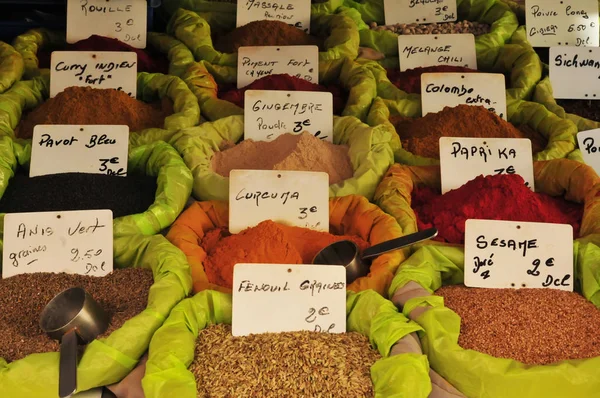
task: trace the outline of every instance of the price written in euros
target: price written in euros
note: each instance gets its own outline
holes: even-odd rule
[[[70,259],[73,263],[85,262],[86,266],[85,275],[92,273],[98,272],[100,270],[105,272],[105,261],[103,261],[99,264],[94,264],[93,260],[102,254],[102,249],[95,249],[81,250],[81,251],[77,248],[71,248],[70,252],[72,256]]]
[[[314,324],[313,332],[325,332],[329,333],[335,328],[336,324],[334,323],[328,323],[326,319],[323,321],[322,320],[330,315],[329,308],[325,306],[318,309],[311,307],[308,311],[308,315],[305,319],[306,322],[310,324]],[[324,327],[317,322],[326,322]]]

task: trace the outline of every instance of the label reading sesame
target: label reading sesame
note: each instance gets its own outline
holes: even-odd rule
[[[402,1],[396,0],[383,0],[384,7],[385,21],[386,25],[419,23],[420,24],[447,22],[457,21],[457,0],[406,0]]]
[[[582,154],[582,156],[586,164],[592,167],[596,172],[596,173],[600,173],[600,129],[595,129],[591,130],[583,131],[577,134],[578,145]]]
[[[422,114],[435,113],[442,111],[446,107],[455,107],[462,104],[478,106],[482,106],[507,121],[505,82],[504,74],[476,73],[425,73],[421,77]]]
[[[428,67],[442,65],[458,66],[477,70],[477,63],[475,45],[475,38],[473,34],[439,34],[435,35],[398,35],[400,70],[403,71],[420,67]]]
[[[255,264],[240,263],[235,265],[233,275],[233,292],[232,335],[237,336],[270,332],[274,333],[281,332],[304,331],[335,333],[346,333],[346,272],[344,267],[335,265]]]
[[[279,21],[302,30],[308,34],[310,30],[311,6],[311,0],[271,0],[267,1],[255,0],[239,0],[237,3],[237,11],[236,26],[240,27],[254,21],[260,21],[264,20]]]
[[[550,66],[549,76],[554,97],[562,99],[577,99],[600,100],[600,48],[580,47],[551,47],[549,51],[549,68]]]
[[[551,288],[569,291],[573,291],[573,229],[571,225],[561,224],[522,222],[468,219],[465,225],[465,251],[464,282],[466,286],[486,288]]]

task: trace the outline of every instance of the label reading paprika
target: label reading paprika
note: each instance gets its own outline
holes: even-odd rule
[[[424,73],[421,77],[422,107],[422,114],[435,113],[442,111],[446,107],[455,107],[462,104],[478,106],[482,106],[506,120],[507,119],[506,104],[505,79],[504,74],[478,73]]]
[[[521,175],[530,189],[534,192],[534,179],[531,141],[527,139],[483,138],[469,138],[441,137],[439,141],[440,155],[441,182],[442,194],[462,186],[480,175],[513,174]]]
[[[113,215],[111,210],[86,210],[82,211],[15,213],[6,214],[4,220],[4,241],[2,279],[20,274],[41,272],[71,273],[94,276],[104,276],[113,271]]]
[[[68,43],[74,43],[89,38],[92,34],[117,39],[133,47],[141,49],[146,48],[147,30],[147,19],[148,5],[146,0],[67,0],[67,20],[66,39]]]
[[[580,47],[551,47],[549,51],[549,76],[552,86],[553,94],[555,98],[566,99],[577,99],[600,100],[600,48]]]
[[[420,23],[421,24],[444,22],[451,22],[457,20],[457,0],[384,0],[385,25]]]
[[[240,263],[234,266],[233,277],[232,332],[233,336],[245,336],[250,334],[301,331],[336,333],[344,333],[346,329],[346,267],[327,265],[256,264]]]
[[[245,87],[255,81],[269,75],[276,74],[287,74],[302,79],[318,85],[319,59],[318,46],[257,46],[255,47],[240,47],[238,51],[238,71],[237,88],[240,89]]]
[[[35,125],[33,134],[29,177],[72,172],[94,174],[104,174],[116,176],[127,176],[127,170],[129,135],[129,127],[125,125]]]
[[[229,178],[229,231],[233,234],[238,233],[247,228],[258,225],[262,221],[269,220],[288,225],[307,228],[319,231],[329,232],[329,178],[327,173],[320,172],[267,170],[231,170]]]
[[[56,51],[51,53],[50,84],[50,97],[54,97],[68,87],[83,87],[87,86],[99,89],[115,89],[126,93],[133,98],[136,98],[137,84],[137,54],[133,52],[92,52],[78,51],[70,52]]]
[[[577,136],[578,143],[584,162],[591,167],[597,172],[595,173],[600,173],[600,129],[595,129],[579,132]]]
[[[236,27],[240,27],[254,21],[258,21],[267,20],[284,22],[291,26],[302,30],[308,34],[310,30],[311,4],[311,0],[270,0],[266,1],[256,0],[237,0],[237,7]]]
[[[465,247],[464,284],[469,287],[494,288],[551,288],[569,291],[573,291],[573,229],[571,225],[563,224],[485,220],[469,219],[465,225]],[[518,202],[506,205],[519,206]]]
[[[475,38],[473,34],[440,34],[436,35],[398,35],[400,70],[403,71],[420,67],[428,67],[442,65],[458,66],[477,70],[477,63],[475,47]]]
[[[333,142],[333,97],[331,93],[321,92],[258,90],[247,90],[245,94],[244,107],[244,138],[259,141],[271,141],[283,134],[289,133],[300,134],[307,131],[324,141]]]
[[[599,9],[597,0],[526,0],[525,5],[527,38],[532,46],[537,47],[566,46],[585,46],[596,47],[600,45],[599,36]]]

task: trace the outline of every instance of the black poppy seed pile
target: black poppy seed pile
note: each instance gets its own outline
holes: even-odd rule
[[[8,186],[0,201],[0,213],[56,211],[107,209],[112,209],[114,218],[144,212],[151,206],[154,201],[157,187],[155,177],[131,174],[127,176],[111,176],[99,174],[69,173],[30,177],[22,171],[18,171],[9,182]]]
[[[562,99],[557,99],[557,104],[564,108],[564,110],[568,113],[574,114],[581,117],[595,121],[600,121],[600,102],[596,100],[584,100]]]

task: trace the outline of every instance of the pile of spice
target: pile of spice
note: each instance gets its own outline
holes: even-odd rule
[[[424,73],[459,73],[463,72],[470,73],[476,73],[479,71],[472,69],[458,66],[438,65],[439,66],[421,67],[405,70],[407,71],[402,72],[398,69],[386,69],[388,79],[397,87],[401,90],[410,94],[421,94],[421,75]]]
[[[189,368],[196,379],[198,397],[281,397],[284,390],[287,397],[330,397],[365,398],[374,396],[373,385],[370,375],[370,368],[382,356],[370,346],[368,338],[356,332],[342,333],[292,332],[258,334],[240,337],[232,337],[230,325],[211,325],[200,332],[196,344],[194,360]]]
[[[435,113],[430,113],[420,118],[410,118],[399,116],[390,117],[390,121],[394,126],[402,142],[403,148],[416,155],[430,158],[439,159],[439,137],[474,137],[497,138],[527,138],[531,140],[533,154],[543,150],[547,144],[547,140],[540,134],[531,129],[519,129],[482,106],[460,105],[456,107],[445,107],[442,111]]]
[[[137,55],[137,71],[141,72],[158,73],[167,74],[169,66],[168,60],[161,54],[156,52],[149,48],[145,49],[139,49],[122,42],[117,39],[97,35],[93,35],[88,38],[77,42],[73,44],[68,44],[60,51],[103,51],[126,52],[135,52]],[[38,54],[39,68],[50,68],[51,52],[41,50]]]
[[[221,176],[228,177],[231,170],[236,169],[265,170],[287,170],[327,172],[329,176],[329,183],[334,184],[352,177],[354,172],[349,156],[349,147],[345,145],[336,145],[322,140],[307,132],[296,135],[290,133],[284,134],[269,142],[263,141],[244,140],[239,144],[231,147],[232,143],[224,143],[224,147],[220,152],[216,152],[211,161],[212,169]]]
[[[304,32],[304,31],[280,21],[273,21],[263,20],[261,21],[253,21],[228,33],[217,38],[214,43],[214,48],[219,51],[225,53],[236,53],[241,46],[282,46],[305,45],[321,45],[321,40]]]
[[[579,234],[579,230],[583,214],[583,205],[569,202],[560,197],[552,197],[546,194],[533,192],[526,186],[522,177],[515,174],[503,174],[490,176],[480,176],[468,182],[459,188],[440,195],[438,191],[424,186],[416,187],[412,193],[412,201],[411,205],[417,216],[418,228],[422,230],[433,227],[437,228],[439,233],[435,240],[458,244],[464,243],[465,223],[467,219],[478,219],[568,224],[572,225],[575,239]]]
[[[164,124],[164,119],[173,113],[173,105],[171,100],[165,96],[160,102],[148,104],[131,97],[127,93],[112,89],[97,89],[89,87],[69,87],[32,110],[21,120],[15,132],[17,137],[26,139],[32,137],[34,127],[39,124],[96,125],[128,125],[131,132],[137,132],[149,128],[162,128]]]
[[[387,30],[399,35],[437,34],[470,33],[477,36],[489,33],[492,27],[488,24],[464,20],[461,22],[451,22],[443,23],[421,24],[416,23],[406,24],[383,25],[378,26],[376,22],[372,22],[370,25],[370,29],[377,31]]]
[[[151,270],[140,268],[129,268],[125,269],[116,269],[110,274],[104,277],[99,277],[60,273],[41,273],[23,274],[0,280],[0,352],[0,356],[9,362],[17,360],[34,353],[53,352],[59,350],[59,342],[48,337],[39,327],[39,318],[43,309],[52,298],[63,290],[74,287],[81,287],[91,295],[109,315],[110,319],[109,329],[98,338],[103,338],[122,326],[125,322],[143,311],[147,305],[149,290],[153,282],[153,275]]]
[[[226,228],[219,228],[207,232],[202,240],[201,245],[207,256],[203,261],[203,266],[209,281],[220,286],[231,288],[233,284],[233,270],[236,263],[311,264],[314,257],[320,250],[332,243],[342,240],[350,240],[356,243],[362,251],[370,245],[358,236],[337,236],[332,234],[299,227],[287,226],[268,220],[234,235],[229,235]]]
[[[577,293],[553,289],[494,289],[470,288],[463,286],[447,286],[437,290],[435,294],[443,297],[445,306],[457,313],[461,318],[461,327],[458,344],[463,348],[475,350],[495,357],[513,359],[529,365],[546,365],[565,360],[585,359],[600,356],[600,312],[593,304]]]
[[[586,100],[564,99],[556,99],[557,104],[564,108],[565,112],[579,116],[593,121],[600,122],[600,101],[596,100]]]
[[[30,177],[23,170],[19,170],[11,180],[0,201],[0,213],[6,213],[105,209],[113,210],[113,218],[144,212],[154,203],[157,188],[156,177],[133,174],[126,176],[111,176],[102,174],[68,173]]]
[[[269,75],[255,81],[249,85],[241,89],[233,89],[225,91],[218,91],[219,98],[233,103],[242,108],[244,107],[245,92],[248,90],[272,90],[293,91],[330,92],[333,96],[333,113],[338,115],[342,113],[344,105],[346,101],[344,92],[341,87],[334,85],[329,85],[325,86],[312,83],[306,80],[286,74]]]

